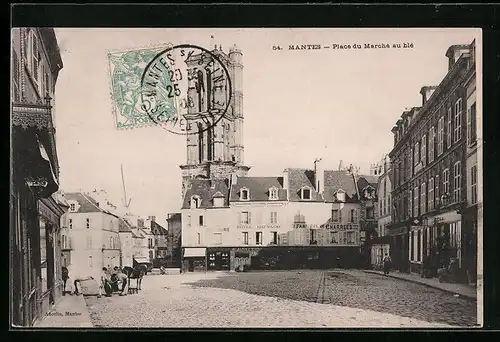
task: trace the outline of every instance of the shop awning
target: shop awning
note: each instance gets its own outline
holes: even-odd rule
[[[184,258],[191,257],[205,257],[206,253],[206,248],[185,248],[184,251]]]
[[[133,256],[134,260],[138,263],[151,263],[149,259],[150,258],[139,256]]]

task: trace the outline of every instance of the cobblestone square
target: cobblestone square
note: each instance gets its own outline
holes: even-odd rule
[[[476,321],[476,304],[472,301],[454,297],[449,294],[420,285],[353,270],[340,270],[324,271],[306,270],[302,271],[258,272],[232,274],[222,273],[210,273],[146,276],[143,281],[143,289],[139,294],[98,298],[91,296],[86,298],[94,327],[162,327],[166,328],[183,327],[195,328],[218,327],[233,328],[244,327],[332,327],[337,328],[360,327],[442,327],[473,326]]]

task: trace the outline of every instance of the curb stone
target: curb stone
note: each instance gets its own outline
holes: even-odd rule
[[[363,270],[364,273],[380,275],[388,277],[413,283],[418,284],[425,286],[455,295],[459,295],[462,298],[472,301],[477,301],[477,297],[475,296],[465,295],[452,290],[447,289],[443,288],[433,285],[415,280],[402,277],[395,276],[390,274],[389,275],[385,275],[375,271],[365,270]]]

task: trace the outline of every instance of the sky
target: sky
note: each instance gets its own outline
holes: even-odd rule
[[[137,215],[155,215],[162,218],[171,212],[179,212],[181,204],[181,165],[186,162],[186,137],[170,133],[159,127],[152,127],[118,130],[114,121],[107,56],[109,51],[138,49],[151,46],[191,44],[207,48],[215,43],[226,52],[236,43],[243,53],[243,67],[244,161],[251,169],[248,176],[279,176],[286,167],[313,168],[314,158],[322,158],[326,169],[336,169],[340,163],[358,165],[363,173],[368,174],[371,165],[391,150],[393,142],[392,128],[405,108],[421,105],[420,87],[427,85],[438,85],[447,72],[448,64],[445,52],[452,44],[468,44],[481,38],[478,29],[180,29],[121,29],[57,28],[56,33],[64,66],[57,80],[55,98],[56,141],[60,167],[61,188],[66,192],[105,189],[114,203],[120,206],[123,196],[120,168],[123,164],[127,195],[131,200],[130,210]],[[387,49],[352,49],[353,44],[373,44],[413,43],[413,48]],[[302,44],[337,45],[351,45],[351,49],[288,50],[288,46]],[[283,50],[273,50],[273,46],[281,46]]]

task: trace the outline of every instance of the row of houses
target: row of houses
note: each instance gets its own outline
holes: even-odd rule
[[[390,251],[395,267],[403,272],[435,275],[438,268],[448,266],[451,258],[457,259],[462,282],[476,283],[477,266],[478,221],[482,216],[481,174],[478,170],[478,151],[481,141],[478,135],[478,109],[476,99],[476,53],[475,42],[468,44],[452,46],[445,52],[449,62],[447,73],[439,85],[421,87],[422,105],[404,111],[392,129],[394,136],[394,145],[379,181],[379,201],[386,200],[380,208],[379,235],[372,243],[372,252],[375,264],[380,250]]]
[[[239,177],[234,173],[230,179],[193,179],[187,187],[181,212],[183,259],[184,271],[205,270],[233,270],[243,265],[262,267],[273,263],[280,267],[314,266],[323,267],[333,266],[340,257],[344,265],[359,266],[362,262],[362,241],[376,229],[375,213],[377,209],[376,189],[378,177],[374,175],[358,175],[353,167],[334,170],[324,170],[321,160],[315,160],[314,169],[286,169],[282,175],[277,177]]]
[[[10,302],[11,324],[15,326],[33,326],[37,320],[45,315],[62,297],[63,290],[62,267],[69,267],[70,271],[79,274],[91,274],[90,269],[98,270],[103,266],[132,264],[134,256],[152,259],[165,253],[167,247],[163,237],[167,231],[151,217],[145,220],[144,228],[112,213],[112,205],[107,202],[99,203],[88,194],[79,193],[63,194],[59,188],[59,164],[56,146],[56,110],[54,103],[56,83],[63,64],[55,32],[50,28],[18,28],[12,30],[11,69],[11,131],[10,208]],[[91,196],[100,197],[97,192]]]
[[[61,248],[63,256],[62,266],[67,267],[71,275],[91,275],[98,274],[102,267],[112,268],[116,266],[133,266],[137,263],[152,263],[157,259],[167,259],[167,230],[157,222],[155,216],[150,216],[146,219],[130,215],[117,215],[113,205],[106,199],[105,192],[101,190],[100,192],[86,193],[82,192],[68,193],[60,193],[70,208],[61,216]],[[94,198],[104,199],[101,203]]]

